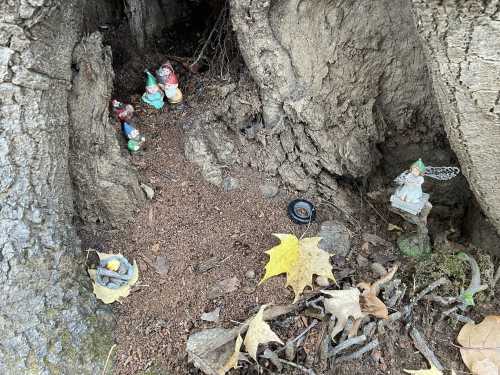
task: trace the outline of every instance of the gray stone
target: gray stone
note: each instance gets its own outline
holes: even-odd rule
[[[278,185],[271,182],[267,182],[259,186],[262,196],[267,199],[270,199],[274,197],[278,194],[279,190],[279,186]]]
[[[154,265],[156,271],[159,275],[163,277],[168,275],[169,267],[167,259],[165,256],[157,256]]]
[[[140,184],[140,186],[144,192],[148,200],[152,200],[154,196],[154,189],[152,188],[148,185],[144,184]]]
[[[228,176],[224,178],[223,183],[223,190],[226,192],[228,192],[239,188],[240,184],[239,185],[239,180],[233,177],[229,176]]]
[[[320,230],[318,236],[322,238],[319,244],[320,248],[333,254],[341,256],[347,256],[349,252],[351,245],[351,235],[349,230],[345,224],[339,221],[326,221],[321,224]]]
[[[216,282],[208,291],[206,296],[210,299],[214,299],[235,291],[240,287],[240,283],[237,277],[232,277]]]
[[[255,271],[251,270],[249,270],[245,273],[245,277],[249,279],[254,279],[255,277]]]
[[[220,307],[217,308],[210,312],[204,313],[201,316],[201,320],[209,322],[217,322],[219,319],[220,311]]]
[[[379,276],[384,276],[387,272],[387,271],[382,264],[375,262],[371,264],[370,267],[373,272]]]

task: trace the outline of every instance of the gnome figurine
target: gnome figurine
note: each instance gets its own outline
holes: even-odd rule
[[[177,104],[181,102],[183,98],[182,93],[178,87],[178,80],[173,68],[170,62],[165,62],[167,63],[162,64],[160,68],[156,71],[156,75],[158,79],[160,88],[164,90],[167,98],[170,104]]]
[[[146,68],[145,73],[147,78],[146,81],[146,85],[145,92],[142,97],[142,101],[152,106],[157,109],[162,109],[164,105],[163,99],[164,95],[157,82],[155,77]]]

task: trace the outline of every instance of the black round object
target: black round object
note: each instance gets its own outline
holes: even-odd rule
[[[316,211],[314,205],[309,201],[302,199],[297,199],[292,201],[288,204],[288,208],[287,210],[289,218],[296,224],[308,224],[314,221],[316,216]]]

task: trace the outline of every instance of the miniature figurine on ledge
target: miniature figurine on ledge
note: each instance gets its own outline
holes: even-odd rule
[[[421,187],[424,181],[424,175],[439,180],[448,180],[456,176],[461,171],[455,167],[426,167],[422,160],[420,158],[412,164],[409,171],[405,171],[394,180],[399,186],[390,199],[392,207],[396,208],[414,215],[419,215],[422,210],[426,205],[430,205],[429,200],[429,194],[423,192]]]
[[[429,194],[423,193],[421,185],[422,185],[424,181],[423,175],[426,168],[421,159],[419,159],[411,165],[410,170],[404,172],[395,179],[395,182],[400,185],[391,197],[391,202],[392,206],[406,212],[410,213],[417,216],[429,200]]]
[[[417,230],[415,234],[405,236],[401,236],[398,240],[398,246],[401,252],[406,255],[419,258],[427,255],[431,252],[430,242],[427,225],[427,217],[432,209],[432,205],[429,201],[429,194],[422,192],[422,185],[424,182],[424,175],[439,180],[449,180],[457,175],[461,171],[456,167],[433,167],[425,166],[421,159],[419,159],[412,164],[409,170],[404,172],[397,177],[395,181],[399,186],[391,197],[391,210],[401,216],[409,222],[417,226]]]

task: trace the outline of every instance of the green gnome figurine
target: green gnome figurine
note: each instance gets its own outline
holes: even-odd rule
[[[145,71],[146,77],[146,83],[145,92],[142,97],[142,101],[152,106],[156,109],[162,109],[164,105],[164,100],[163,102],[164,94],[160,88],[154,75],[146,69]]]

